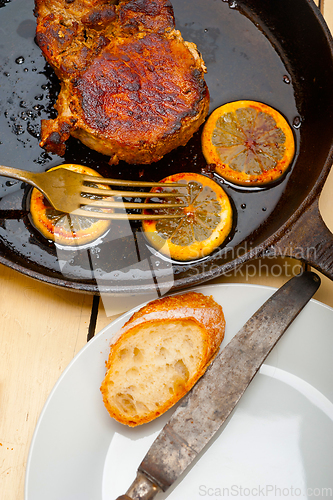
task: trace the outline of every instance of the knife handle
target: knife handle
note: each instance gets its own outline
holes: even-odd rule
[[[138,470],[136,478],[128,490],[125,495],[118,497],[117,500],[153,500],[158,493],[162,491],[156,484],[149,480],[147,476]]]

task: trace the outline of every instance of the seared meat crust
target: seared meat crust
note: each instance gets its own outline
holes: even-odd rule
[[[118,3],[108,0],[36,0],[37,31],[36,40],[46,59],[52,66],[61,82],[61,89],[56,105],[58,115],[55,120],[43,120],[40,146],[62,156],[65,151],[65,142],[71,134],[89,147],[111,157],[110,163],[118,163],[119,159],[131,163],[149,163],[157,161],[179,145],[185,145],[203,122],[208,112],[209,94],[204,79],[205,65],[194,44],[184,41],[179,31],[175,30],[173,10],[169,0],[122,0]]]

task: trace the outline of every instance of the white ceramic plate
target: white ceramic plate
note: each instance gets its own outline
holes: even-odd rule
[[[233,413],[206,451],[182,478],[165,494],[161,494],[159,499],[190,500],[244,497],[324,498],[333,496],[333,362],[333,309],[312,300],[285,334],[253,381]],[[108,326],[84,347],[67,368],[55,386],[41,414],[31,445],[26,474],[25,500],[114,500],[126,491],[135,476],[137,467],[173,410],[153,422],[137,428],[128,428],[112,420],[104,407],[99,389],[103,377],[111,337],[131,315],[132,310]],[[228,284],[198,287],[203,294],[211,295],[223,306],[227,323],[224,346],[247,320],[272,293],[275,289],[250,285]]]

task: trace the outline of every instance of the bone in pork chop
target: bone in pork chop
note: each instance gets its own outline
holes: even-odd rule
[[[205,65],[194,43],[184,41],[179,31],[175,29],[173,10],[169,0],[125,0],[117,2],[106,0],[36,0],[37,31],[36,40],[46,59],[54,69],[61,82],[61,88],[56,105],[58,116],[53,120],[42,120],[40,145],[47,150],[61,155],[65,154],[65,141],[72,135],[89,147],[110,157],[110,163],[116,164],[120,159],[130,163],[149,163],[157,161],[179,145],[185,145],[203,122],[208,112],[209,92],[204,80]]]

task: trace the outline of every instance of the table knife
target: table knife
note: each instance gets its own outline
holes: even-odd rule
[[[304,272],[290,280],[271,296],[231,340],[210,365],[206,372],[187,395],[183,399],[152,445],[138,468],[137,476],[125,495],[120,496],[117,500],[152,500],[158,493],[166,491],[179,477],[199,454],[226,420],[258,371],[261,365],[286,330],[320,286],[320,278],[313,272]]]

